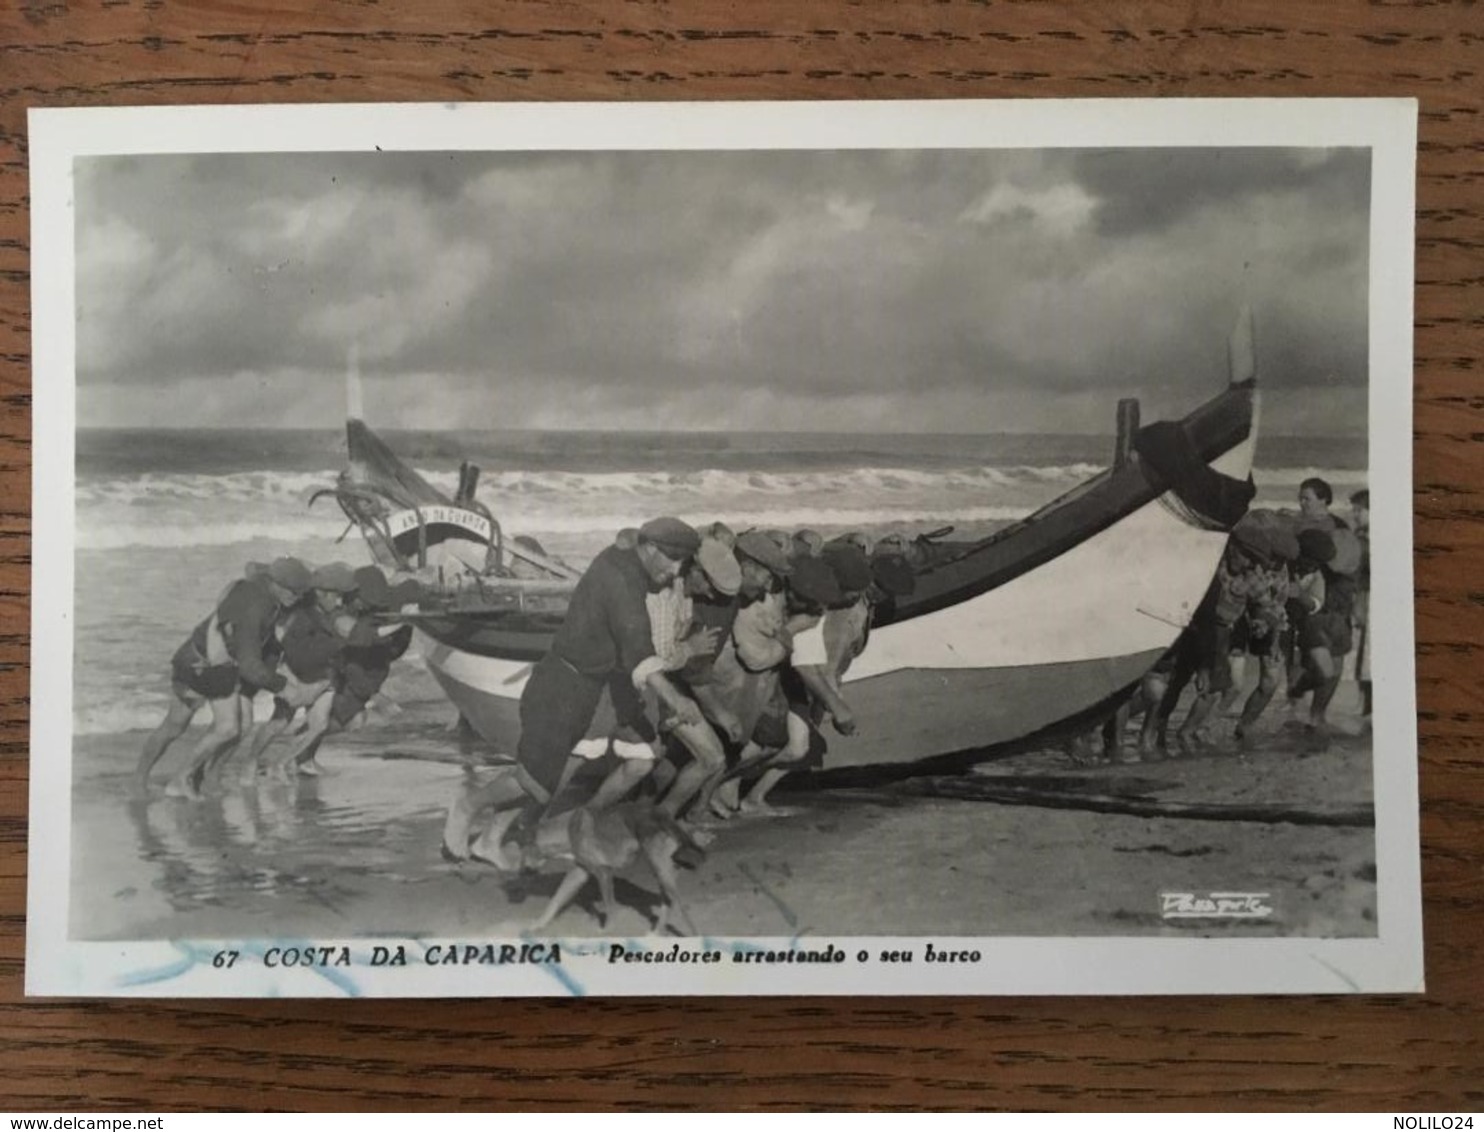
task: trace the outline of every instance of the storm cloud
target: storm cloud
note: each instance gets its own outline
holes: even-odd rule
[[[82,424],[334,425],[344,413],[340,376],[355,356],[373,421],[422,427],[751,428],[944,431],[1105,429],[1114,398],[1138,394],[1156,411],[1184,411],[1227,379],[1227,337],[1244,303],[1255,312],[1260,376],[1289,425],[1280,431],[1364,431],[1369,161],[1365,151],[1296,149],[1060,150],[274,154],[91,158],[76,162],[78,412]]]

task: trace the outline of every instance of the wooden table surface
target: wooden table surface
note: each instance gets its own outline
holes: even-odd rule
[[[964,1107],[1056,1109],[1385,1109],[1424,1113],[1484,1109],[1484,704],[1475,642],[1484,635],[1484,213],[1484,10],[1467,1],[1110,3],[572,0],[480,4],[470,0],[100,0],[8,0],[0,15],[0,671],[0,1110],[188,1109]],[[562,100],[1321,95],[1418,97],[1421,101],[1417,236],[1415,490],[1423,863],[1428,993],[1412,997],[1066,1000],[1003,999],[426,1002],[29,1002],[22,997],[27,804],[30,373],[26,108],[34,106],[302,101]]]

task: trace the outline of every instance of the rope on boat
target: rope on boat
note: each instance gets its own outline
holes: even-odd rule
[[[1373,827],[1375,820],[1373,804],[1317,809],[1306,809],[1284,804],[1178,802],[1142,796],[1126,796],[1046,789],[1012,782],[1003,777],[993,781],[986,778],[930,777],[902,782],[895,789],[913,795],[1139,816],[1199,820],[1342,827]]]

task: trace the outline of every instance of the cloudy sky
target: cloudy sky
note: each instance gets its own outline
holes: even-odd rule
[[[959,432],[1109,430],[1117,397],[1141,396],[1146,418],[1188,410],[1227,380],[1227,337],[1244,302],[1255,311],[1260,378],[1270,393],[1266,428],[1276,433],[1365,431],[1369,154],[1354,150],[1178,150],[851,151],[218,155],[81,159],[76,163],[78,412],[81,425],[333,427],[344,418],[344,375],[353,352],[364,380],[366,418],[381,427],[689,428]]]

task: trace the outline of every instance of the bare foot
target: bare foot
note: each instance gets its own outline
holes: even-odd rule
[[[203,795],[198,784],[187,776],[182,775],[171,779],[165,788],[165,796],[195,801],[202,801]]]
[[[1310,724],[1304,731],[1302,754],[1311,755],[1327,752],[1330,745],[1330,735],[1327,725],[1322,724]]]
[[[521,810],[513,809],[497,815],[488,828],[468,846],[467,856],[491,865],[503,872],[517,872],[524,866],[525,852],[519,844],[504,845],[506,835],[520,816]]]
[[[774,818],[790,816],[799,812],[796,808],[774,806],[765,801],[755,801],[745,798],[739,805],[739,813],[746,816]]]
[[[525,865],[525,856],[519,845],[491,844],[487,838],[482,837],[469,847],[468,858],[487,864],[504,873],[519,873]]]
[[[715,830],[692,819],[687,819],[678,823],[698,846],[702,848],[707,848],[717,840],[717,834]]]

